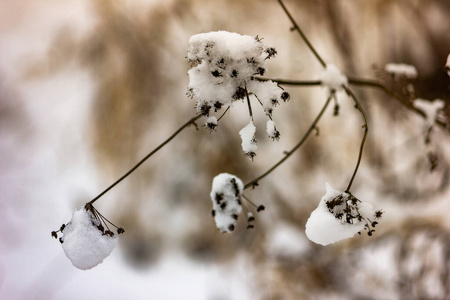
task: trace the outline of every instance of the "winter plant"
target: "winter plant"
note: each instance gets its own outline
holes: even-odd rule
[[[66,255],[77,268],[87,270],[99,264],[112,252],[118,241],[118,235],[124,233],[124,229],[113,224],[94,207],[94,203],[132,173],[149,158],[167,144],[181,132],[201,119],[205,128],[211,132],[219,130],[223,116],[231,111],[235,102],[240,101],[247,104],[248,114],[248,121],[239,132],[243,154],[254,160],[258,149],[255,134],[258,129],[254,124],[253,105],[260,105],[267,121],[265,130],[268,138],[278,142],[281,136],[274,120],[274,112],[276,108],[289,100],[290,96],[285,87],[323,86],[327,89],[328,95],[321,109],[299,141],[275,164],[264,173],[244,184],[237,175],[222,173],[214,177],[210,196],[212,203],[212,216],[219,231],[223,233],[230,233],[235,230],[238,218],[242,213],[247,220],[247,229],[254,228],[255,213],[265,210],[264,206],[256,204],[245,195],[244,191],[258,186],[260,181],[282,164],[295,152],[300,148],[312,133],[318,130],[317,125],[331,103],[334,103],[333,115],[340,115],[338,95],[347,95],[360,115],[362,134],[357,158],[347,186],[344,191],[336,190],[326,183],[326,193],[320,200],[317,207],[311,214],[306,224],[306,235],[312,242],[323,245],[328,245],[364,232],[372,236],[384,212],[352,194],[351,189],[359,168],[369,130],[369,126],[365,110],[354,92],[352,87],[374,87],[380,89],[414,112],[424,117],[425,142],[429,148],[428,157],[431,172],[436,166],[439,157],[433,152],[432,134],[436,127],[447,127],[447,120],[442,112],[444,105],[443,100],[405,99],[388,88],[378,80],[347,77],[335,64],[325,62],[310,42],[281,0],[277,0],[286,15],[292,24],[291,30],[298,33],[323,69],[319,78],[307,81],[272,79],[263,76],[267,73],[267,60],[276,58],[277,52],[274,46],[263,43],[261,38],[222,31],[197,34],[190,37],[187,58],[191,68],[188,73],[189,81],[187,96],[195,102],[196,114],[127,172],[97,196],[73,213],[72,219],[58,230],[52,232],[52,236],[59,239]],[[418,76],[414,66],[399,64],[387,64],[384,71],[391,75],[392,80],[404,80],[408,82]],[[444,67],[450,76],[450,54]]]

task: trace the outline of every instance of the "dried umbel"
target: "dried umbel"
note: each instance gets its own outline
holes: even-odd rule
[[[66,255],[71,261],[74,266],[80,269],[85,270],[91,269],[101,263],[104,259],[110,255],[117,244],[118,240],[118,234],[124,233],[124,229],[116,226],[103,217],[90,203],[74,212],[72,218],[68,224],[63,224],[59,231],[52,232],[52,236],[57,238],[60,231],[63,235],[59,240],[62,244],[63,249]],[[110,230],[108,224],[116,227],[116,233]]]
[[[306,234],[309,239],[314,242],[322,245],[326,245],[334,243],[344,239],[350,238],[366,229],[368,235],[372,236],[374,229],[382,215],[382,210],[375,211],[372,205],[369,203],[361,201],[355,197],[350,193],[342,192],[334,189],[328,184],[326,184],[326,193],[322,198],[317,208],[312,213],[306,224]]]
[[[243,195],[244,186],[240,178],[227,173],[222,173],[213,178],[212,189],[210,195],[213,206],[212,215],[215,220],[217,228],[223,233],[233,232],[236,227],[236,223],[243,209],[245,211],[247,218],[247,229],[254,228],[253,222],[255,221],[255,216],[248,210],[247,203],[255,207],[257,212],[263,211],[265,209],[263,205],[256,205]]]

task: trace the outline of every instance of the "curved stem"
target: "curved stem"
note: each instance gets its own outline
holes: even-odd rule
[[[183,130],[187,127],[192,124],[201,117],[203,116],[201,115],[197,115],[185,123],[178,129],[168,138],[142,159],[133,167],[126,173],[107,188],[102,192],[90,201],[88,204],[92,204],[100,198],[119,183],[127,177],[132,173],[149,158],[168,143]]]
[[[278,0],[279,3],[290,20],[294,26],[293,30],[296,30],[300,35],[305,42],[313,53],[320,63],[325,69],[326,65],[326,64],[312,45],[303,32],[295,21],[292,16],[287,9],[283,3],[282,0]]]
[[[245,184],[244,189],[246,189],[250,187],[256,186],[259,180],[260,180],[268,175],[279,166],[286,160],[300,147],[301,147],[306,140],[314,129],[315,129],[318,122],[322,116],[329,104],[332,98],[332,95],[330,95],[326,102],[319,113],[316,117],[315,119],[299,142],[288,152],[286,154],[283,158],[268,170],[264,173],[256,178]]]
[[[348,95],[350,95],[352,99],[353,99],[355,103],[355,107],[359,110],[363,118],[364,123],[363,127],[364,129],[364,133],[360,146],[358,158],[355,168],[347,188],[345,192],[350,194],[350,190],[356,175],[359,168],[362,157],[364,147],[368,132],[368,125],[367,118],[366,114],[359,101],[351,89],[350,90],[347,86],[343,86]]]

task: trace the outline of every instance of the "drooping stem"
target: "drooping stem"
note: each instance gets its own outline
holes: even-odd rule
[[[92,204],[100,198],[119,183],[131,174],[149,158],[168,143],[183,130],[187,127],[192,124],[201,117],[203,116],[201,115],[197,115],[185,123],[179,128],[168,138],[148,154],[142,159],[133,167],[121,177],[108,187],[102,192],[90,201],[88,204]]]
[[[367,117],[365,112],[359,101],[351,89],[346,86],[344,86],[344,88],[347,93],[353,100],[355,104],[355,106],[359,111],[361,114],[363,118],[364,124],[362,127],[364,129],[364,133],[363,137],[361,141],[358,157],[356,166],[355,167],[354,171],[350,180],[347,188],[345,192],[350,194],[350,190],[358,170],[360,165],[364,148],[364,147],[368,132],[368,126]]]
[[[326,67],[326,63],[324,61],[312,45],[306,36],[293,18],[292,16],[287,9],[282,1],[283,0],[278,0],[279,3],[286,14],[294,26],[293,30],[296,30],[300,35],[304,41],[308,46],[320,63],[324,68]]]
[[[273,171],[292,155],[297,149],[301,147],[306,140],[314,129],[315,129],[318,122],[322,116],[329,104],[332,98],[332,95],[330,95],[319,113],[316,117],[315,119],[301,139],[291,150],[286,153],[284,157],[273,166],[264,173],[256,178],[245,184],[244,189],[255,186],[258,182],[260,180],[268,175]]]
[[[253,121],[253,116],[252,109],[249,96],[247,89],[248,88],[245,88],[247,101],[249,113],[252,123]]]

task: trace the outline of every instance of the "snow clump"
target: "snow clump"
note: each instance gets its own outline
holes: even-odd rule
[[[272,81],[260,81],[254,76],[262,76],[267,72],[266,60],[274,57],[277,53],[274,47],[263,44],[259,38],[223,31],[218,31],[193,35],[189,40],[189,45],[187,57],[192,66],[188,73],[189,77],[188,96],[195,100],[198,113],[208,117],[212,109],[216,112],[225,106],[229,106],[235,100],[243,99],[250,94],[255,94],[262,101],[267,113],[281,100],[286,101],[290,96]]]
[[[83,270],[87,270],[92,268],[103,262],[104,259],[110,255],[117,244],[118,240],[118,236],[113,234],[108,234],[101,230],[101,224],[99,220],[95,218],[91,211],[87,210],[83,207],[74,212],[71,221],[62,229],[63,236],[60,240],[64,251],[66,255],[71,261],[74,266]]]
[[[271,138],[274,140],[279,140],[280,138],[280,134],[278,130],[276,129],[275,122],[272,120],[268,120],[266,126],[266,131],[270,139]]]
[[[306,236],[313,242],[325,246],[352,237],[363,230],[367,230],[368,235],[371,236],[375,230],[373,228],[379,223],[375,220],[381,218],[383,211],[375,211],[372,205],[368,203],[360,201],[350,193],[343,192],[333,189],[327,182],[326,187],[326,193],[321,199],[317,208],[311,214],[306,224]]]
[[[438,112],[443,109],[445,105],[444,101],[439,99],[435,99],[434,101],[430,101],[422,99],[415,99],[413,103],[413,106],[421,111],[425,114],[426,122],[431,126],[435,124],[437,116],[438,116]]]
[[[418,74],[416,69],[413,65],[389,63],[385,67],[385,71],[390,74],[396,78],[399,78],[404,77],[409,79],[413,79],[417,77]]]
[[[322,85],[327,87],[332,91],[337,91],[342,89],[343,85],[347,85],[348,84],[348,80],[346,76],[342,74],[340,70],[333,64],[327,64],[325,70],[321,73],[319,78],[322,84]]]
[[[255,152],[257,149],[256,141],[255,136],[256,128],[252,121],[250,121],[246,126],[239,131],[240,136],[242,141],[241,145],[243,150],[246,155],[253,159],[256,154]]]
[[[236,176],[226,173],[222,173],[213,178],[212,189],[210,195],[213,205],[212,216],[214,217],[217,228],[223,233],[227,233],[232,232],[235,228],[238,217],[242,210],[241,197],[244,187],[243,182]]]

